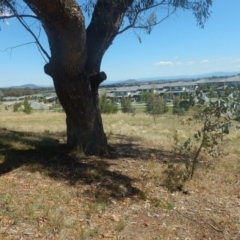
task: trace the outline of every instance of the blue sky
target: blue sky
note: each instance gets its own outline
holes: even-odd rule
[[[240,72],[240,0],[234,0],[225,1],[217,0],[213,0],[212,13],[210,18],[207,22],[204,29],[200,29],[197,25],[194,17],[191,12],[184,11],[180,12],[163,22],[158,26],[154,28],[150,35],[140,32],[142,43],[140,43],[133,30],[129,30],[116,38],[111,46],[105,54],[102,64],[102,70],[106,72],[109,80],[122,80],[152,77],[157,77],[200,74],[220,71],[229,72]],[[38,85],[52,85],[52,81],[50,77],[44,74],[43,69],[45,62],[39,53],[35,45],[31,44],[16,48],[11,51],[2,51],[7,48],[28,42],[33,41],[31,37],[16,20],[10,19],[5,22],[0,21],[0,66],[1,70],[0,77],[0,87],[2,87],[32,83]],[[48,49],[47,39],[42,32],[41,39],[44,46]]]

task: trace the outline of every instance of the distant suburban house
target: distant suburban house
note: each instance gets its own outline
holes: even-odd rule
[[[113,93],[116,95],[114,96],[121,97],[125,97],[129,96],[134,93],[136,93],[138,88],[137,86],[126,87],[122,86],[124,87],[119,87],[115,89],[113,89],[112,88],[111,93]]]
[[[9,96],[8,97],[4,97],[3,96],[2,101],[19,101],[19,98],[17,97],[13,97]]]
[[[29,101],[29,103],[32,109],[37,110],[48,110],[49,108],[50,107],[45,104],[34,101]]]
[[[181,94],[185,92],[189,92],[194,91],[197,85],[196,83],[178,82],[173,82],[175,83],[153,84],[145,84],[133,86],[130,87],[126,86],[115,88],[114,88],[107,90],[107,97],[110,98],[117,97],[115,98],[127,97],[131,97],[135,100],[139,100],[142,92],[149,92],[153,90],[158,94],[162,96],[163,94],[167,92],[171,93],[176,96]]]
[[[115,87],[117,88],[112,87],[111,89],[105,89],[108,98],[110,99],[115,98],[119,99],[123,97],[130,97],[135,100],[139,100],[142,92],[150,92],[153,88],[155,92],[161,96],[166,92],[173,95],[174,96],[178,96],[183,94],[186,92],[191,93],[189,92],[194,92],[196,88],[202,85],[207,84],[213,84],[215,83],[217,87],[228,86],[232,86],[236,87],[240,86],[240,77],[238,74],[237,76],[222,78],[207,79],[203,79],[188,81],[172,81],[154,84],[154,83],[139,84],[139,83],[133,86],[125,86]]]
[[[198,85],[211,84],[216,84],[217,87],[226,86],[232,86],[236,87],[240,86],[240,77],[238,74],[237,76],[222,78],[206,79],[201,79],[196,81],[196,82]]]
[[[52,93],[52,94],[42,97],[49,102],[53,102],[57,100],[57,96],[56,93]]]

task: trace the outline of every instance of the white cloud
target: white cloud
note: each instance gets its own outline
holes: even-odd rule
[[[1,13],[0,14],[1,17],[6,16],[10,16],[9,12],[8,12],[5,10]]]
[[[180,62],[176,62],[176,65],[182,65],[184,63]]]
[[[216,60],[217,61],[222,61],[234,59],[231,57],[223,57]]]
[[[224,59],[220,58],[216,60],[218,62],[223,60]]]
[[[153,64],[155,65],[153,66],[167,66],[172,65],[174,64],[170,61],[165,61],[167,62],[161,61]]]
[[[193,65],[194,63],[194,61],[191,61],[187,62],[187,65]]]
[[[205,64],[210,62],[208,61],[210,60],[204,59],[206,60],[202,60],[201,63]]]

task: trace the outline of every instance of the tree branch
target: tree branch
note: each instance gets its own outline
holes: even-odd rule
[[[38,48],[38,50],[42,57],[45,61],[46,63],[47,61],[42,53],[42,52],[39,48],[38,44],[35,42],[28,42],[23,44],[22,44],[11,47],[9,47],[3,50],[0,50],[0,52],[8,52],[10,49],[10,53],[9,53],[11,57],[12,49],[13,49],[21,47],[27,45],[32,44],[36,44]]]
[[[15,15],[11,15],[7,16],[8,15],[4,16],[0,16],[0,20],[5,19],[14,18],[18,18],[18,17],[22,18],[26,17],[29,18],[33,18],[38,20],[40,19],[36,16],[27,14],[17,14],[19,15],[13,14]]]
[[[151,9],[156,8],[163,5],[170,5],[164,0],[162,0],[162,1],[153,5],[148,7],[142,8],[136,11],[134,18],[133,16],[133,21],[127,26],[118,32],[118,34],[121,34],[131,28],[140,29],[145,29],[151,27],[153,27],[159,24],[165,20],[169,17],[175,12],[177,8],[175,6],[174,9],[170,12],[168,11],[167,15],[159,21],[154,23],[155,24],[149,24],[147,25],[141,24],[137,26],[136,27],[136,23],[138,19],[140,14]]]
[[[94,8],[91,21],[87,29],[87,55],[88,57],[86,65],[87,68],[91,74],[100,72],[100,66],[102,58],[104,54],[116,36],[122,23],[125,14],[128,8],[130,7],[134,0],[123,0],[119,1],[105,0],[98,0]]]
[[[9,49],[10,51],[10,55],[12,51],[12,49],[13,49],[21,47],[27,45],[36,43],[35,44],[37,43],[35,42],[29,42],[27,43],[26,43],[18,45],[11,47],[9,47],[3,50],[0,50],[2,52],[8,52]]]
[[[35,34],[33,32],[25,22],[22,18],[21,15],[18,14],[16,10],[12,5],[10,2],[6,1],[5,2],[6,6],[11,10],[19,21],[28,32],[32,35],[36,42],[36,43],[40,49],[47,58],[49,61],[50,59],[50,57],[46,51],[42,46]]]
[[[168,18],[173,14],[175,13],[176,9],[175,9],[170,13],[169,13],[159,21],[154,23],[155,24],[146,25],[142,24],[142,25],[135,26],[136,22],[133,22],[135,23],[129,25],[120,31],[119,30],[118,34],[121,34],[131,28],[136,29],[144,29],[156,26],[163,22],[164,21]]]

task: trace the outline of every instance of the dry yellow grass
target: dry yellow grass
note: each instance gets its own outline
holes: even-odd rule
[[[183,191],[169,192],[167,184],[175,184],[168,179],[166,174],[176,167],[180,172],[184,166],[182,158],[172,152],[173,136],[174,129],[178,129],[181,139],[191,136],[196,131],[195,126],[181,125],[179,119],[170,114],[158,118],[156,125],[151,117],[141,113],[134,116],[119,113],[115,115],[103,115],[104,126],[111,145],[116,149],[117,153],[110,158],[84,157],[77,158],[65,148],[65,117],[64,113],[42,112],[36,112],[30,115],[3,110],[0,114],[0,239],[127,239],[131,240],[148,239],[240,239],[240,160],[239,156],[240,132],[231,130],[228,140],[229,155],[219,159],[211,159],[206,156],[202,155],[203,160],[191,181],[184,183]],[[179,181],[178,176],[171,175],[175,180]]]
[[[35,112],[31,114],[28,115],[22,112],[14,112],[13,113],[11,109],[7,111],[5,111],[0,113],[0,121],[1,127],[5,127],[10,129],[13,130],[27,132],[42,132],[49,131],[54,133],[57,132],[61,132],[65,131],[66,126],[65,125],[65,117],[64,113],[60,112],[51,112],[43,111]]]
[[[182,118],[179,118],[175,116],[170,114],[166,114],[156,119],[156,125],[154,122],[153,118],[147,114],[141,113],[137,114],[133,116],[121,113],[113,115],[104,115],[103,118],[105,130],[108,136],[110,133],[124,135],[130,137],[134,139],[140,139],[146,142],[150,145],[155,146],[159,146],[168,147],[173,144],[173,140],[174,130],[178,130],[181,138],[187,138],[189,134],[193,134],[194,130],[192,126],[182,126],[180,123]]]

